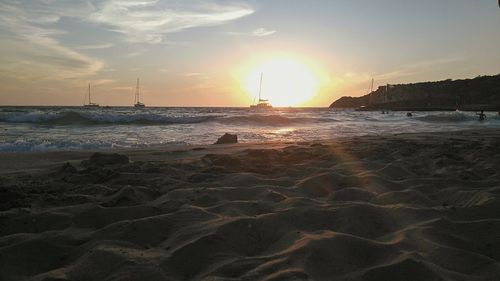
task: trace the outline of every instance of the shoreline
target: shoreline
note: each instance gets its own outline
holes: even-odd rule
[[[56,110],[49,112],[33,111],[6,113],[0,117],[13,122],[0,122],[0,130],[4,136],[0,144],[0,153],[16,152],[85,151],[117,149],[161,149],[165,146],[202,145],[210,145],[225,133],[237,134],[242,143],[261,143],[277,141],[289,141],[293,142],[323,140],[336,137],[375,134],[390,134],[398,132],[417,132],[474,129],[493,127],[500,128],[500,117],[486,112],[487,118],[479,123],[477,114],[466,112],[437,112],[413,113],[411,117],[405,113],[391,112],[385,115],[378,112],[359,113],[353,110],[339,110],[321,109],[317,112],[308,109],[298,114],[295,110],[272,112],[266,112],[259,114],[247,114],[239,111],[209,110],[183,110],[179,112],[157,111],[153,110],[149,113],[133,110],[115,111],[95,113],[91,111],[71,112]]]
[[[0,159],[0,279],[5,280],[161,280],[340,280],[346,281],[411,280],[494,280],[500,275],[500,245],[497,237],[500,232],[500,129],[486,129],[451,132],[399,134],[378,136],[344,137],[322,141],[262,144],[217,145],[179,150],[158,149],[111,151],[120,154],[105,157],[79,152],[15,154]]]
[[[294,141],[286,142],[282,141],[228,144],[218,145],[214,144],[208,145],[185,145],[163,146],[162,145],[139,148],[117,148],[85,150],[52,151],[30,152],[0,152],[0,175],[5,174],[26,172],[26,170],[40,170],[53,168],[66,162],[73,163],[88,159],[93,153],[115,153],[127,155],[133,160],[144,161],[155,161],[160,160],[169,161],[173,160],[198,158],[210,153],[223,154],[237,153],[247,149],[281,149],[288,146],[304,143],[320,143],[329,144],[337,142],[348,142],[352,140],[384,138],[392,138],[427,136],[455,136],[496,135],[500,138],[500,129],[492,128],[485,128],[481,129],[470,129],[445,132],[434,132],[400,133],[385,135],[340,136],[336,138],[308,141]]]

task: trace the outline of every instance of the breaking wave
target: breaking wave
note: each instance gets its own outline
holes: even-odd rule
[[[467,122],[468,121],[476,121],[477,119],[475,116],[469,115],[459,112],[446,112],[448,113],[444,113],[430,114],[425,116],[417,117],[415,119],[426,122],[445,123]]]
[[[210,122],[215,122],[225,124],[272,126],[286,126],[295,124],[327,122],[336,122],[337,120],[329,118],[288,117],[280,115],[259,115],[237,116],[213,115],[189,116],[169,116],[164,114],[152,113],[140,113],[136,114],[126,113],[93,113],[71,111],[67,112],[0,112],[0,122],[15,123],[27,123],[45,125],[78,125],[76,126],[113,124],[120,125],[164,125],[187,124],[194,124]]]
[[[130,125],[136,124],[139,125],[147,125],[190,124],[206,122],[212,120],[218,116],[182,116],[178,117],[174,116],[167,116],[159,114],[143,113],[138,114],[102,113],[95,114],[71,111],[69,112],[48,113],[44,112],[17,114],[0,114],[0,121],[14,123],[30,123],[48,125],[92,125],[107,124]]]

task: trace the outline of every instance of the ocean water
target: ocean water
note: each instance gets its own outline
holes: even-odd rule
[[[309,141],[325,139],[340,136],[380,135],[411,132],[431,132],[485,128],[500,128],[500,118],[496,112],[487,112],[487,119],[480,123],[475,112],[414,112],[412,117],[407,117],[405,112],[390,112],[386,115],[379,112],[359,112],[352,110],[337,110],[325,108],[285,108],[266,111],[258,111],[248,108],[148,108],[144,109],[126,108],[102,108],[90,109],[73,107],[0,107],[0,152],[15,152],[85,150],[123,148],[139,148],[161,146],[192,145],[202,145],[214,143],[223,133],[237,134],[240,142]]]

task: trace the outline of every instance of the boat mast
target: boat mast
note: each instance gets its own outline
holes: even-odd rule
[[[368,94],[372,93],[373,91],[374,84],[374,80],[372,77],[371,84],[371,85],[369,89]]]
[[[261,72],[260,82],[259,91],[259,103],[262,99],[261,98],[262,82],[263,78],[263,73]]]
[[[89,104],[91,104],[91,100],[90,87],[90,82],[88,85],[88,90]]]
[[[136,90],[135,97],[135,102],[136,104],[139,103],[139,94],[140,96],[139,91],[139,78],[137,78]]]
[[[370,89],[367,95],[368,95],[368,104],[371,105],[372,103],[372,95],[373,89],[374,79],[372,78],[371,88]]]

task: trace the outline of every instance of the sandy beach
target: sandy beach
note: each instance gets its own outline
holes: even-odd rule
[[[120,150],[98,155],[93,152],[0,153],[0,280],[381,280],[500,280],[500,130],[491,130],[374,136],[341,138],[317,142],[225,145],[168,149]]]

